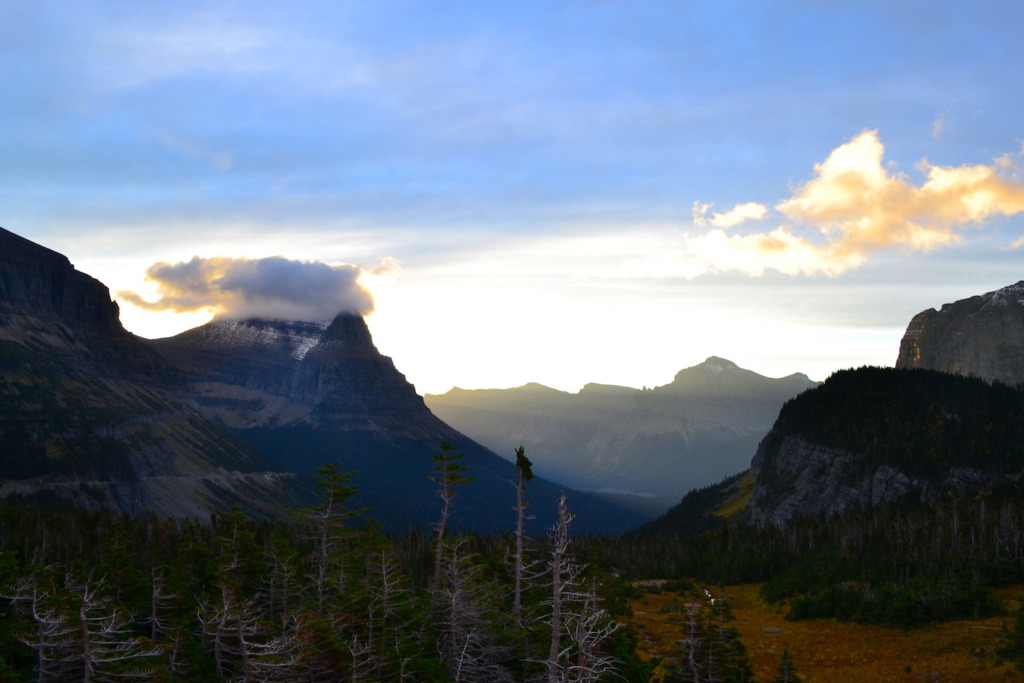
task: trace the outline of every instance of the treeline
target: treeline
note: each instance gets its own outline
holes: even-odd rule
[[[603,562],[631,578],[693,578],[719,584],[764,582],[763,594],[769,601],[790,601],[789,618],[827,617],[905,627],[911,627],[950,619],[983,617],[1001,613],[1004,608],[991,590],[995,586],[1024,582],[1024,496],[1012,489],[970,496],[948,493],[929,503],[907,501],[835,517],[814,516],[793,519],[786,527],[756,527],[724,521],[716,530],[693,537],[633,534],[605,547]]]
[[[389,537],[345,504],[355,490],[336,464],[320,469],[321,502],[284,520],[255,522],[238,511],[214,517],[210,524],[73,509],[57,511],[2,502],[0,509],[0,681],[188,680],[193,681],[549,681],[648,680],[651,666],[636,659],[634,634],[614,613],[624,604],[616,582],[576,558],[570,535],[572,516],[567,499],[560,500],[559,522],[547,539],[526,539],[520,525],[528,510],[529,460],[520,461],[519,504],[506,536],[485,538],[453,534],[444,523],[468,475],[446,446],[434,461],[441,511],[434,531]]]
[[[856,454],[861,467],[869,472],[884,464],[916,477],[929,478],[941,476],[952,466],[969,467],[999,475],[1024,470],[1024,388],[925,369],[865,367],[835,372],[820,386],[794,397],[782,407],[772,434],[802,437],[812,443]],[[763,475],[770,475],[771,467],[764,465]]]

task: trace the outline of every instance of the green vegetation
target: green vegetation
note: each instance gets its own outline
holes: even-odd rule
[[[0,681],[63,680],[319,681],[323,680],[466,681],[590,680],[648,681],[650,667],[637,660],[632,632],[623,622],[621,588],[608,576],[578,560],[567,541],[571,515],[564,506],[558,538],[523,541],[519,615],[513,608],[516,568],[509,560],[517,547],[511,534],[497,537],[410,534],[390,538],[346,504],[355,489],[336,464],[319,468],[320,502],[284,520],[255,522],[237,510],[217,517],[209,524],[81,510],[50,511],[26,505],[0,505]],[[449,448],[437,457],[440,491],[466,475]],[[445,508],[458,504],[451,487]]]

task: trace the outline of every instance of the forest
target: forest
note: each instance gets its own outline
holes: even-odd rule
[[[209,523],[74,509],[54,510],[8,501],[0,505],[0,680],[15,681],[225,681],[564,681],[647,680],[652,665],[636,659],[634,635],[624,620],[624,584],[574,556],[570,502],[561,497],[557,524],[544,539],[526,539],[522,525],[529,516],[528,485],[532,475],[530,460],[519,449],[517,499],[508,534],[491,537],[462,535],[446,526],[460,486],[471,477],[447,443],[433,459],[440,511],[432,530],[388,537],[369,518],[368,511],[345,506],[355,489],[337,463],[320,468],[317,481],[322,499],[314,506],[293,512],[288,519],[253,521],[237,510],[216,517]]]

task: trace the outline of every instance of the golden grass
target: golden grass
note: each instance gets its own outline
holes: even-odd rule
[[[783,606],[766,604],[759,596],[760,585],[729,586],[722,591],[730,601],[736,620],[735,625],[747,649],[757,680],[768,681],[774,677],[783,650],[788,649],[804,683],[851,683],[934,680],[963,682],[1024,681],[1024,674],[1009,664],[1000,664],[994,654],[1009,618],[1000,617],[970,621],[958,621],[907,631],[883,627],[843,623],[832,620],[785,621]],[[676,593],[649,593],[633,603],[634,621],[641,634],[639,653],[642,658],[671,655],[679,638],[681,617],[678,607],[687,600]],[[1024,585],[998,591],[1014,609],[1024,597]]]
[[[727,518],[733,516],[746,509],[747,503],[753,492],[757,478],[748,475],[732,486],[734,492],[724,504],[712,512],[715,516]]]

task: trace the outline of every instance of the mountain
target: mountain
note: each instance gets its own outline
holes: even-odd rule
[[[390,359],[377,352],[363,317],[343,312],[328,324],[265,320],[215,321],[169,338],[153,341],[153,346],[186,376],[202,412],[229,427],[233,433],[291,469],[307,473],[327,462],[340,461],[343,470],[358,472],[352,481],[360,488],[352,503],[372,507],[371,515],[388,528],[400,530],[411,524],[430,525],[440,511],[432,461],[442,443],[452,443],[475,479],[461,490],[453,514],[453,525],[481,531],[508,529],[513,516],[515,467],[436,417]],[[578,531],[621,532],[644,521],[642,517],[578,491],[571,496]],[[532,532],[539,533],[553,522],[560,486],[538,478],[527,487],[535,516]],[[507,442],[496,447],[511,452],[518,442]]]
[[[28,497],[45,503],[204,518],[238,504],[249,515],[269,516],[310,503],[314,494],[309,476],[320,465],[340,461],[344,469],[357,470],[354,504],[371,506],[373,516],[392,530],[430,526],[440,511],[431,459],[444,441],[452,443],[475,479],[460,491],[451,526],[480,531],[509,529],[513,522],[515,467],[436,418],[390,360],[377,352],[363,318],[343,313],[330,323],[266,321],[217,321],[164,340],[143,340],[124,330],[106,285],[74,268],[67,257],[0,228],[0,497]],[[644,518],[585,493],[570,493],[577,531],[615,533],[639,524]],[[532,532],[539,535],[554,520],[562,486],[536,478],[526,491],[535,513]]]
[[[190,404],[186,380],[143,340],[127,332],[120,324],[118,308],[102,283],[75,269],[66,257],[0,228],[0,496],[29,498],[56,504],[205,518],[236,503],[252,515],[270,515],[301,500],[304,489],[292,474],[196,411]]]
[[[940,310],[930,309],[922,312],[913,317],[902,340],[896,365],[901,368],[926,368],[1015,384],[1024,382],[1024,280],[996,291],[943,305]]]
[[[629,495],[633,505],[659,513],[676,503],[687,490],[702,487],[745,469],[761,438],[767,433],[785,400],[817,385],[802,373],[773,380],[713,356],[699,365],[680,371],[671,383],[651,390],[591,384],[574,394],[534,384],[507,390],[453,390],[441,395],[426,395],[427,405],[445,421],[487,446],[510,453],[509,444],[523,444],[538,473],[582,489]]]

